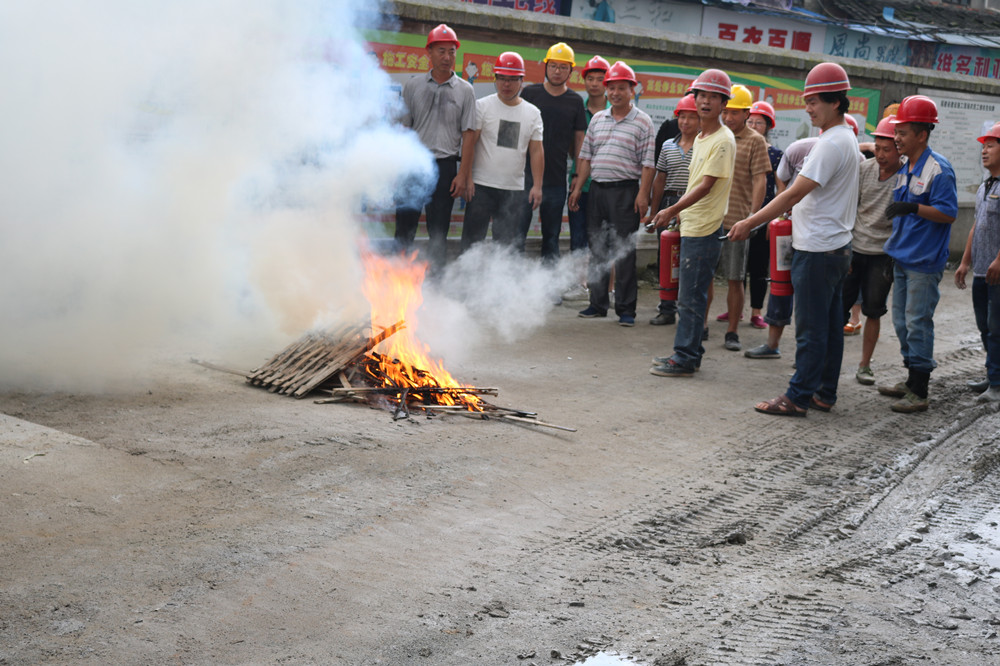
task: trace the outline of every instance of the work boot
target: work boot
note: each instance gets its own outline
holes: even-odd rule
[[[876,380],[870,366],[860,366],[856,372],[856,380],[863,385],[874,385]]]
[[[1000,402],[1000,386],[990,386],[988,389],[979,395],[975,399],[977,403],[985,403]]]
[[[929,405],[929,400],[925,397],[922,398],[912,391],[908,391],[902,398],[890,406],[892,411],[900,413],[911,413],[927,411]]]
[[[900,382],[892,386],[882,385],[877,387],[878,392],[883,395],[898,398],[903,398],[906,394],[911,392],[906,382]]]
[[[985,391],[990,388],[990,384],[989,379],[985,379],[978,381],[971,381],[971,380],[966,383],[967,388],[978,393]]]
[[[675,314],[660,312],[648,322],[652,325],[670,325],[675,323],[676,319]]]

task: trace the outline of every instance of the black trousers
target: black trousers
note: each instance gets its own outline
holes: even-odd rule
[[[588,236],[591,255],[588,271],[588,286],[590,293],[590,305],[601,312],[607,312],[610,306],[608,287],[611,264],[615,266],[615,311],[618,316],[627,315],[635,317],[637,298],[636,250],[633,235],[639,228],[640,216],[634,209],[639,187],[638,180],[608,184],[592,181],[587,206],[587,220]]]
[[[440,269],[446,263],[447,241],[454,201],[450,193],[451,184],[457,175],[458,163],[456,158],[436,159],[438,175],[436,186],[429,199],[425,204],[427,229],[429,237],[428,252],[428,259],[433,269]],[[394,236],[397,244],[401,249],[409,249],[413,244],[418,226],[421,209],[408,206],[401,206],[396,209],[396,227]]]

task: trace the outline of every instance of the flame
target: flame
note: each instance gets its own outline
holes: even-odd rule
[[[444,367],[441,361],[430,357],[428,346],[416,337],[417,311],[423,302],[422,287],[427,268],[427,262],[417,261],[415,252],[407,257],[386,257],[366,252],[362,258],[365,269],[365,277],[362,291],[371,306],[371,319],[373,334],[400,321],[406,322],[406,327],[392,335],[370,352],[364,365],[368,380],[378,387],[460,389],[464,387]],[[471,394],[446,392],[412,395],[411,399],[429,404],[464,405],[475,411],[482,411],[479,399]]]

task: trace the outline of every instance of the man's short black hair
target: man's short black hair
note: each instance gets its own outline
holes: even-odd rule
[[[819,98],[824,102],[829,104],[836,103],[838,104],[838,112],[842,115],[847,113],[849,109],[849,101],[845,91],[838,91],[834,92],[822,92],[818,93]]]
[[[926,132],[929,140],[930,133],[931,133],[935,126],[935,125],[931,123],[911,122],[910,124],[914,132],[918,134],[921,132]]]

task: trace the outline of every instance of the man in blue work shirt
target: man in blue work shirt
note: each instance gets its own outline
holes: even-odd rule
[[[928,147],[929,136],[938,120],[937,108],[933,100],[921,95],[906,97],[901,103],[895,119],[895,143],[905,161],[897,174],[892,203],[886,210],[886,216],[893,219],[893,231],[884,248],[895,264],[892,312],[894,325],[900,344],[903,362],[909,373],[906,381],[892,386],[879,386],[880,394],[901,398],[890,407],[895,412],[910,413],[928,410],[928,383],[935,364],[933,357],[934,328],[933,315],[940,296],[939,286],[947,259],[951,227],[957,214],[957,187],[953,168],[943,156]]]

